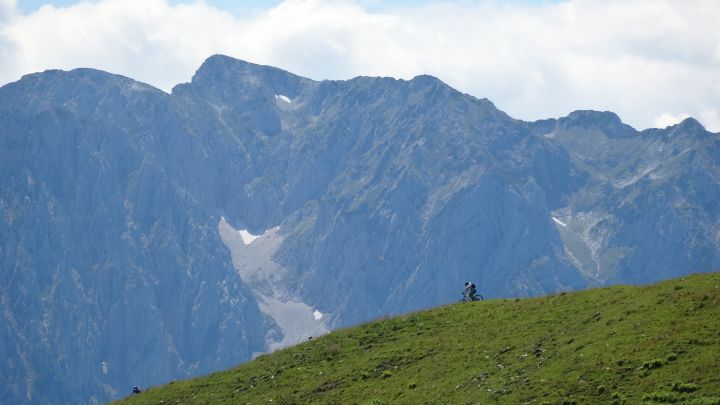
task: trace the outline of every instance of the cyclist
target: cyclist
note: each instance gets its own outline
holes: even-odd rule
[[[476,293],[477,295],[477,290],[475,284],[471,282],[465,282],[465,288],[462,294],[468,297],[469,297],[471,301],[475,301],[477,300]]]

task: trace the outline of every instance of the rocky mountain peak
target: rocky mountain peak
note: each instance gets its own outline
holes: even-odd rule
[[[608,111],[578,110],[572,112],[566,117],[558,119],[558,125],[567,129],[575,129],[579,128],[586,129],[597,129],[601,131],[611,138],[626,138],[634,135],[638,132],[629,125],[623,123],[619,117],[615,113]]]
[[[295,98],[305,85],[312,84],[312,80],[295,75],[278,68],[253,63],[218,54],[207,58],[198,69],[189,84],[182,84],[175,87],[172,94],[181,93],[188,87],[201,88],[219,95],[228,95],[232,93],[245,95],[261,93],[265,95],[282,95],[291,99]]]
[[[0,104],[11,109],[20,109],[34,111],[41,111],[49,108],[84,114],[97,113],[105,115],[116,115],[121,111],[125,113],[129,104],[144,103],[154,103],[168,95],[156,88],[121,75],[112,74],[100,70],[87,68],[80,68],[69,71],[53,70],[23,76],[19,81],[4,86],[0,95]]]
[[[445,83],[438,78],[432,75],[422,74],[423,75],[418,75],[412,78],[410,81],[413,85],[418,86],[430,86],[437,87],[441,86],[448,87]]]
[[[679,123],[671,127],[673,132],[694,135],[701,135],[707,133],[707,131],[703,125],[698,121],[695,118],[689,117]]]

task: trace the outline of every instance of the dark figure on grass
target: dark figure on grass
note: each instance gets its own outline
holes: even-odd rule
[[[465,288],[463,292],[463,295],[468,298],[469,298],[470,301],[477,301],[478,299],[477,294],[477,290],[475,284],[471,282],[465,282]]]

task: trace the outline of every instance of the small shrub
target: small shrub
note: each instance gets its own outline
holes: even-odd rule
[[[618,392],[615,392],[611,394],[611,404],[614,405],[622,405],[626,403],[626,400],[624,396]]]
[[[663,366],[663,361],[659,359],[652,359],[652,360],[644,362],[642,366],[642,368],[648,370],[655,369],[659,368]]]
[[[675,353],[671,353],[666,357],[666,361],[669,362],[671,362],[677,360],[677,354]]]
[[[381,377],[384,378],[388,378],[392,376],[392,373],[388,370],[386,370],[382,372]]]
[[[688,383],[674,382],[672,385],[672,391],[687,393],[693,392],[699,389],[699,385],[692,383]]]
[[[417,386],[416,382],[413,381],[408,384],[408,388],[412,390],[416,388]]]
[[[603,385],[599,385],[597,388],[597,393],[601,395],[605,393],[606,391],[606,387]]]
[[[643,396],[643,401],[652,401],[660,403],[675,403],[679,401],[679,398],[671,392],[653,392]]]

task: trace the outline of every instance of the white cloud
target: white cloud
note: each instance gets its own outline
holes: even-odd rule
[[[686,113],[682,113],[675,115],[668,113],[663,113],[654,120],[654,126],[658,128],[665,128],[679,123],[690,116],[690,115]]]
[[[211,8],[201,3],[171,7],[163,0],[104,0],[95,2],[88,1],[66,8],[43,7],[33,14],[15,18],[3,31],[16,48],[12,70],[3,67],[0,73],[0,79],[4,82],[15,79],[17,75],[52,68],[70,69],[78,67],[92,67],[126,75],[152,84],[167,90],[175,83],[187,81],[198,64],[217,46],[227,49],[224,29],[234,29],[238,22],[230,15]]]
[[[168,90],[175,84],[187,81],[204,58],[217,52],[259,63],[274,65],[316,79],[344,79],[359,75],[377,75],[407,78],[423,73],[433,74],[454,87],[478,97],[487,97],[512,116],[528,120],[565,115],[575,109],[615,110],[626,122],[639,128],[663,124],[686,113],[698,118],[708,129],[720,131],[717,106],[720,102],[720,31],[715,28],[720,18],[720,8],[715,0],[679,2],[670,0],[610,1],[583,0],[533,4],[481,1],[372,9],[368,0],[347,1],[288,0],[273,8],[241,15],[224,12],[201,2],[171,6],[164,0],[92,0],[67,8],[45,7],[30,15],[20,15],[14,0],[0,0],[0,56],[11,62],[0,65],[0,83],[16,80],[21,74],[51,68],[94,67],[123,74]]]
[[[717,108],[713,109],[708,109],[701,111],[698,120],[708,129],[714,132],[720,132],[720,109]]]
[[[11,19],[16,16],[17,12],[17,0],[0,0],[0,23]]]

